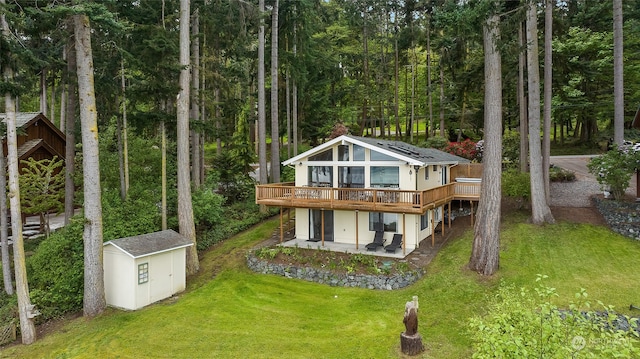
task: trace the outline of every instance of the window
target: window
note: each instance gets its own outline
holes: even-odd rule
[[[347,145],[338,145],[338,160],[341,161],[349,161],[349,146]]]
[[[375,151],[371,150],[370,157],[371,155],[371,161],[397,161],[397,159],[388,155]]]
[[[364,178],[365,168],[360,166],[354,167],[344,167],[340,166],[338,169],[338,187],[343,188],[364,188]]]
[[[143,263],[138,265],[138,284],[143,284],[148,282],[149,280],[149,267],[148,263]]]
[[[385,232],[397,232],[398,215],[393,213],[370,212],[369,217],[369,230],[372,231],[382,230]]]
[[[428,228],[429,226],[429,217],[428,213],[430,212],[425,212],[425,213],[421,215],[420,219],[421,225],[421,230],[424,230]]]
[[[370,169],[370,186],[374,188],[399,188],[399,167],[392,167],[372,166]]]
[[[363,147],[354,144],[353,147],[353,160],[356,161],[365,161],[365,150]]]
[[[427,165],[425,168],[425,173],[424,178],[425,180],[429,180],[429,177],[430,169]]]
[[[333,174],[332,172],[333,168],[332,166],[308,166],[308,185],[312,187],[331,187],[333,182],[332,180]]]
[[[332,161],[333,159],[333,149],[329,149],[312,156],[309,157],[309,161]]]

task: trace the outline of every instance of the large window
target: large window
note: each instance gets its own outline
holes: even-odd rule
[[[393,213],[370,212],[369,217],[369,231],[379,231],[381,230],[385,232],[397,232],[398,224],[397,226],[398,219],[398,215]]]
[[[399,167],[394,167],[372,166],[370,169],[370,184],[372,188],[399,188]]]
[[[365,168],[358,166],[344,167],[340,166],[342,167],[338,167],[338,187],[343,188],[364,188],[365,182],[364,176],[365,172]]]
[[[333,166],[308,166],[308,185],[314,187],[331,187],[333,182],[333,172],[332,174]]]

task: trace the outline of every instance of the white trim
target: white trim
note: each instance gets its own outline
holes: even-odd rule
[[[109,241],[104,243],[103,247],[108,246],[106,245],[111,245],[115,247],[124,253],[131,258],[136,259],[142,258],[153,255],[171,251],[176,249],[185,248],[193,245],[193,243],[191,243],[179,246],[173,247],[167,249],[154,252],[146,253],[142,255],[137,256],[133,256],[133,255],[116,244],[112,241]]]
[[[293,157],[281,163],[285,166],[296,164],[305,158],[322,151],[338,143],[342,144],[346,142],[360,146],[398,159],[399,161],[406,162],[411,165],[417,165],[424,166],[426,163],[410,157],[404,156],[377,146],[355,139],[346,135],[343,135],[338,137],[294,157]],[[378,162],[376,161],[368,161],[371,162]]]

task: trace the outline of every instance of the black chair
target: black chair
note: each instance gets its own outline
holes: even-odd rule
[[[370,243],[366,245],[367,250],[369,250],[376,251],[379,247],[383,247],[384,245],[385,240],[383,237],[384,232],[382,231],[376,231],[374,237],[373,242]]]
[[[386,252],[395,253],[396,249],[400,248],[402,246],[403,236],[402,234],[394,234],[391,244],[384,247],[384,248]]]

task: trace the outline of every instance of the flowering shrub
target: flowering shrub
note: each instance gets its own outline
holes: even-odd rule
[[[478,159],[478,150],[475,143],[469,139],[465,139],[464,141],[460,142],[450,142],[447,146],[444,151],[470,160],[474,160]]]
[[[596,176],[597,181],[600,183],[604,190],[609,190],[615,200],[623,198],[626,189],[629,185],[631,177],[635,170],[640,167],[640,151],[636,150],[634,146],[624,146],[619,148],[615,148],[602,155],[592,158],[588,165],[589,172]]]
[[[329,136],[329,139],[333,139],[339,137],[339,136],[349,134],[349,128],[342,123],[343,122],[338,122],[333,127]]]

